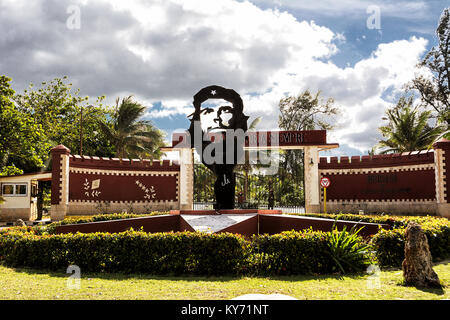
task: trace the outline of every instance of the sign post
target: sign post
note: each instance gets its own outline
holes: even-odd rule
[[[331,182],[329,178],[325,177],[322,177],[320,181],[321,186],[324,188],[324,213],[327,213],[326,206],[326,191],[329,186],[330,186]]]

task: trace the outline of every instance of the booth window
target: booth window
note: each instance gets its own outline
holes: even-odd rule
[[[6,183],[2,184],[2,195],[5,196],[26,196],[27,194],[27,184],[25,183]]]

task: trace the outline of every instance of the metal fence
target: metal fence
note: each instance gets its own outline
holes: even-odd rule
[[[236,201],[235,208],[250,209],[275,209],[282,210],[283,213],[304,213],[304,202],[303,181],[295,180],[286,170],[275,175],[267,175],[241,171],[236,171]],[[194,209],[203,210],[212,210],[214,202],[214,189],[215,177],[214,173],[201,164],[197,162],[194,166],[194,192],[193,197],[194,205]]]
[[[257,205],[248,205],[247,203],[241,204],[236,203],[235,206],[236,209],[266,209],[281,210],[283,214],[284,213],[299,213],[297,214],[305,213],[305,208],[301,206],[274,206],[273,208],[269,208],[268,205],[261,204]],[[214,206],[214,202],[194,202],[193,205],[193,209],[196,210],[213,210]]]

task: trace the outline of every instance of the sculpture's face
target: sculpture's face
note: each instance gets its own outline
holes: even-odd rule
[[[219,107],[216,113],[216,117],[213,121],[218,125],[214,127],[209,128],[212,129],[232,129],[231,125],[233,122],[234,115],[234,111],[232,106],[223,106]]]
[[[227,136],[230,129],[233,135],[238,130],[244,133],[247,131],[247,121],[248,117],[243,114],[243,105],[242,100],[238,94],[233,90],[224,88],[219,86],[209,86],[199,91],[194,97],[194,102],[195,112],[187,117],[191,117],[191,125],[189,131],[191,135],[191,141],[195,141],[194,137],[196,133],[200,134],[199,128],[201,128],[202,136],[207,132],[214,136],[218,132],[220,137],[224,137],[224,131],[227,130]],[[203,103],[210,99],[223,99],[232,105],[224,105],[215,108]],[[209,143],[203,142],[201,146],[194,146],[200,153],[200,148],[204,149]],[[237,143],[234,148],[243,149]]]
[[[199,91],[194,97],[194,103],[195,111],[191,120],[203,122],[204,118],[210,118],[215,124],[207,129],[234,129],[232,130],[240,129],[247,130],[246,121],[248,118],[243,113],[243,106],[241,98],[234,90],[228,89],[218,86],[209,86]],[[210,107],[202,107],[202,104],[209,99],[222,99],[232,104],[229,105],[220,106],[217,110]],[[244,121],[245,123],[244,127],[241,126]],[[236,121],[237,119],[241,119],[241,121]]]

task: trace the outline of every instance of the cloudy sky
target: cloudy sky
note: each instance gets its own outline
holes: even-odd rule
[[[328,141],[340,143],[340,147],[333,154],[357,155],[366,153],[379,139],[378,128],[385,110],[395,102],[404,84],[414,76],[416,64],[436,42],[434,34],[441,11],[449,4],[445,1],[317,0],[253,0],[249,1],[219,0],[104,1],[100,0],[0,0],[0,73],[13,78],[13,88],[19,93],[31,82],[36,84],[66,75],[83,96],[95,97],[105,95],[111,106],[116,98],[132,94],[149,108],[146,117],[170,135],[174,130],[187,128],[189,124],[186,116],[192,112],[192,96],[203,87],[214,84],[236,90],[244,100],[245,112],[252,119],[259,116],[263,119],[258,128],[264,130],[277,129],[278,101],[288,95],[296,95],[306,89],[321,91],[324,98],[332,97],[342,113],[335,120],[336,129],[328,133]]]

